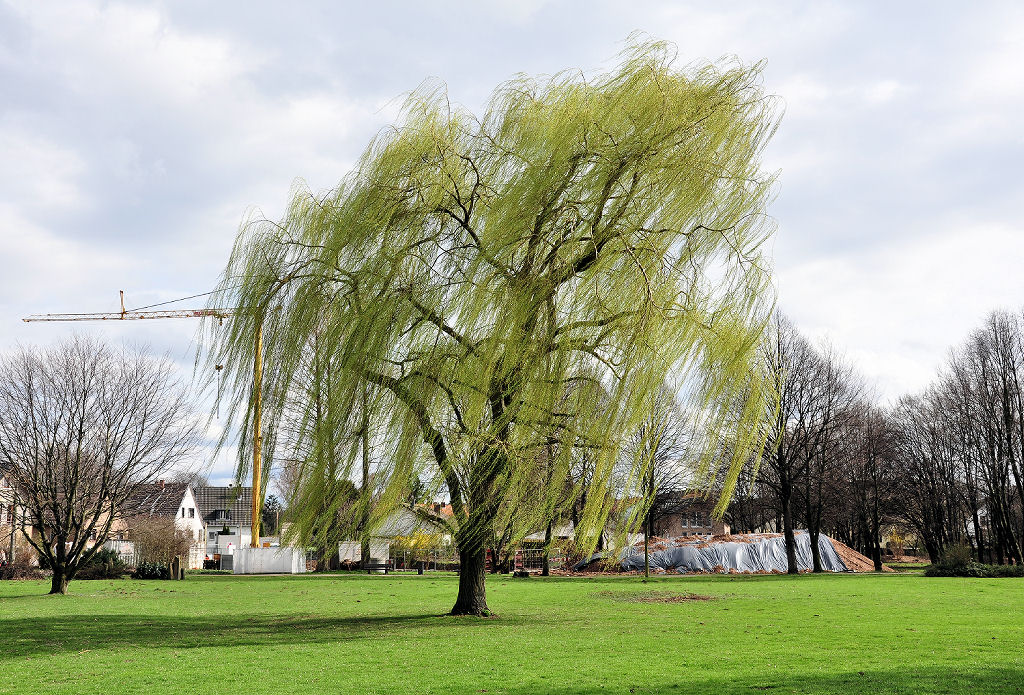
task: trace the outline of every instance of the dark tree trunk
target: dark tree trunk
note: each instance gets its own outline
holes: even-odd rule
[[[486,603],[485,580],[485,551],[482,547],[471,551],[460,552],[459,590],[457,600],[451,612],[452,615],[468,615],[485,616],[490,614]]]
[[[787,559],[787,572],[790,574],[798,574],[799,572],[796,555],[795,544],[795,537],[792,510],[792,490],[788,480],[783,480],[780,492],[780,498]]]
[[[881,540],[880,538],[881,524],[879,512],[877,506],[877,495],[872,506],[871,531],[871,558],[873,562],[874,571],[878,572],[882,572],[883,568],[881,556]]]
[[[649,538],[652,533],[652,519],[653,521],[652,509],[648,509],[644,522],[644,573],[645,579],[649,578],[650,574],[649,545]],[[654,504],[654,467],[652,463],[647,480],[647,493],[649,497],[651,506]]]
[[[543,558],[543,562],[541,576],[549,576],[550,572],[550,546],[552,534],[552,523],[549,519],[546,529],[545,536]]]
[[[812,571],[815,573],[819,573],[823,572],[821,561],[821,556],[818,543],[820,536],[820,531],[816,526],[808,530],[812,556]]]
[[[368,538],[362,538],[360,546],[360,569],[366,569],[370,563],[370,544]]]
[[[360,548],[360,569],[366,569],[369,565],[371,560],[370,555],[370,540],[367,534],[370,514],[370,502],[369,475],[370,469],[367,403],[367,394],[365,388],[362,395],[362,402],[363,422],[360,430],[361,446],[361,485],[360,492],[363,498],[362,503],[362,517],[359,523],[359,528],[362,533]]]
[[[70,579],[62,569],[55,569],[53,571],[50,594],[59,594],[63,595],[67,594],[68,586]]]
[[[649,546],[648,529],[645,524],[644,535],[644,574],[646,580],[650,575],[649,552]]]

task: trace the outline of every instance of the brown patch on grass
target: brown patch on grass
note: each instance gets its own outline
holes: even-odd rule
[[[689,593],[681,593],[665,591],[630,592],[599,591],[595,595],[602,598],[629,603],[681,603],[693,601],[711,601],[716,599],[711,596]]]

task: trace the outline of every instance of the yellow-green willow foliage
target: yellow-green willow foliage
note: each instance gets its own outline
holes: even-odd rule
[[[360,427],[369,422],[378,484],[384,491],[373,519],[404,498],[409,478],[420,472],[450,494],[463,572],[455,612],[484,612],[483,551],[499,511],[515,510],[519,530],[543,530],[554,496],[564,499],[574,457],[586,454],[593,466],[579,536],[594,539],[616,502],[614,474],[621,447],[641,426],[666,377],[685,382],[703,428],[719,446],[706,452],[704,470],[724,448],[733,456],[726,496],[742,463],[760,449],[767,391],[754,369],[756,347],[774,299],[763,248],[771,230],[763,213],[772,178],[759,172],[759,154],[776,125],[774,106],[761,90],[758,67],[736,65],[677,68],[671,46],[632,43],[614,71],[589,77],[573,72],[546,78],[518,77],[496,88],[482,117],[451,107],[443,90],[422,89],[408,97],[398,125],[377,135],[350,174],[325,196],[298,188],[282,221],[252,220],[243,226],[213,305],[239,307],[235,319],[212,331],[212,357],[235,377],[234,415],[247,431],[254,331],[262,322],[265,345],[264,419],[290,430],[266,441],[290,441],[304,463],[303,483],[314,488],[341,475],[359,481]],[[315,519],[293,507],[297,527]]]

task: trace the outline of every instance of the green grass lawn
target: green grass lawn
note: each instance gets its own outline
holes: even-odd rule
[[[903,574],[878,575],[661,577],[647,584],[628,577],[590,579],[488,578],[488,601],[499,617],[487,619],[444,616],[456,597],[456,577],[430,574],[421,577],[346,575],[275,577],[191,576],[184,582],[134,581],[74,581],[68,596],[46,596],[43,582],[0,582],[0,693],[377,693],[872,693],[1016,693],[1024,689],[1024,580],[928,578]],[[677,601],[679,595],[693,592],[714,600]]]
[[[931,564],[926,561],[924,562],[886,562],[885,565],[891,569],[900,572],[912,572],[923,573]]]

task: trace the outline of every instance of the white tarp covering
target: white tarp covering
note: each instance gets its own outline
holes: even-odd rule
[[[305,551],[299,548],[280,546],[267,548],[261,547],[254,548],[248,547],[235,548],[233,555],[234,559],[233,574],[297,574],[306,572],[305,557]]]
[[[784,536],[737,536],[738,540],[709,542],[705,539],[679,538],[656,544],[657,549],[649,553],[650,568],[683,573],[724,571],[749,572],[787,572],[787,562]],[[818,540],[822,570],[834,572],[845,572],[849,570],[836,551],[829,537],[821,533]],[[800,571],[812,569],[812,559],[809,533],[798,530],[795,537],[797,563]],[[643,547],[632,546],[624,551],[621,562],[623,569],[643,571],[644,567]]]

